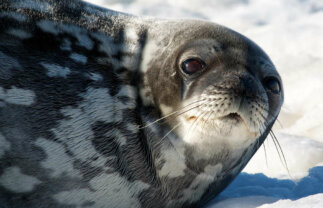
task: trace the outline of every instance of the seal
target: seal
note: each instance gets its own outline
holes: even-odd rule
[[[242,35],[221,25],[198,20],[168,20],[137,17],[101,8],[84,2],[73,0],[56,1],[52,0],[4,0],[0,7],[0,206],[33,208],[48,207],[199,207],[204,205],[224,189],[243,168],[267,136],[280,110],[283,100],[282,81],[271,60],[256,44]]]

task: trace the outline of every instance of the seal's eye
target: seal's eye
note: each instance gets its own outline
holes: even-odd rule
[[[193,74],[200,71],[205,68],[205,63],[201,60],[197,58],[191,58],[182,62],[181,67],[184,73],[188,74],[189,75]]]
[[[281,91],[281,87],[279,82],[276,78],[272,77],[267,77],[269,78],[265,78],[263,84],[264,82],[264,86],[273,93],[275,94],[279,94]]]

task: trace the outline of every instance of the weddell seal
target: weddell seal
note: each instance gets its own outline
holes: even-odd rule
[[[257,45],[237,32],[213,23],[196,20],[166,20],[138,17],[101,8],[84,2],[73,0],[56,1],[28,0],[2,0],[0,7],[0,207],[21,208],[60,207],[64,208],[83,207],[105,208],[118,207],[199,207],[204,205],[225,188],[243,168],[267,136],[280,110],[283,100],[283,92],[281,79],[270,59]]]

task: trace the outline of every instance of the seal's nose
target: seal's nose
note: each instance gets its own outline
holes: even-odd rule
[[[244,97],[254,97],[258,95],[260,93],[255,78],[249,75],[242,75],[244,76],[239,76],[240,85],[240,89],[241,89],[240,95]]]
[[[247,75],[235,74],[231,74],[222,78],[222,82],[216,85],[224,90],[230,90],[234,92],[237,95],[241,97],[254,97],[259,96],[260,92],[260,90],[257,84],[256,80],[253,76],[246,74]]]

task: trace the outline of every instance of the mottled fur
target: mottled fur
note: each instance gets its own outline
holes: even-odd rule
[[[258,46],[238,33],[216,24],[194,20],[162,20],[137,17],[101,8],[77,0],[22,0],[7,0],[0,3],[0,208],[78,207],[195,207],[204,205],[226,187],[242,169],[266,137],[278,114],[283,100],[283,93],[276,96],[266,91],[261,80],[268,76],[279,76],[270,60]],[[191,124],[186,118],[205,112],[211,112],[222,104],[229,105],[240,102],[236,100],[224,103],[217,103],[216,98],[224,98],[221,93],[231,96],[245,96],[248,101],[261,105],[264,111],[254,110],[251,116],[246,109],[241,112],[260,120],[258,125],[245,124],[252,129],[259,129],[254,138],[237,139],[223,143],[226,138],[222,132],[212,133],[213,127],[197,120],[197,131],[193,129],[190,137],[184,134]],[[197,54],[206,60],[211,69],[197,77],[185,78],[180,72],[180,62],[193,54]],[[184,106],[200,96],[210,99],[199,108],[168,119],[163,123],[150,123]],[[229,133],[236,128],[239,134],[240,127],[226,126],[220,129]],[[230,108],[221,107],[224,116]],[[266,118],[258,117],[261,113],[266,114]],[[174,128],[180,121],[184,125]]]

